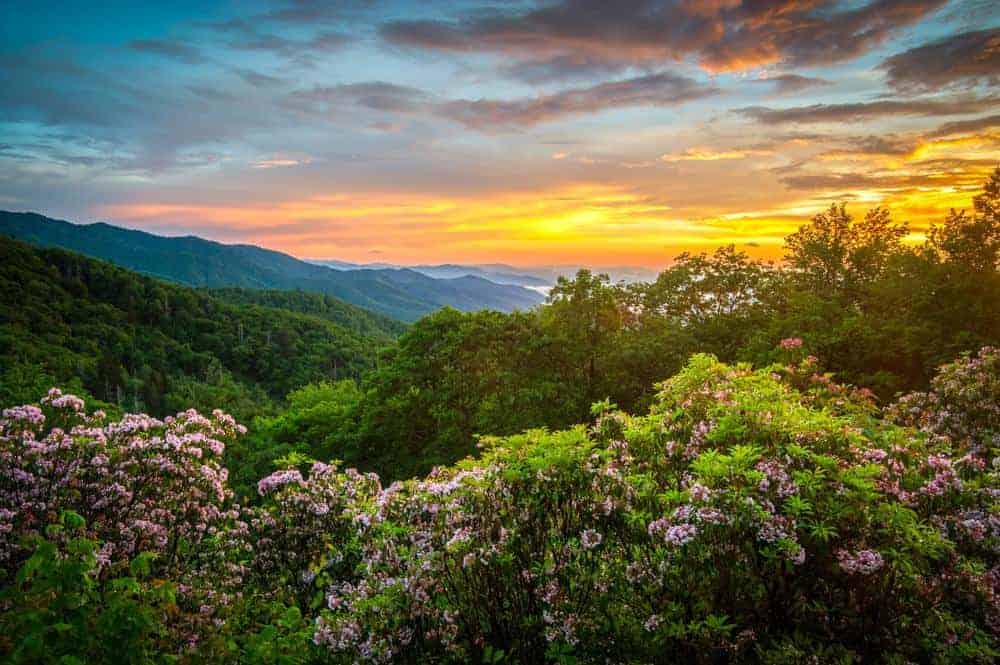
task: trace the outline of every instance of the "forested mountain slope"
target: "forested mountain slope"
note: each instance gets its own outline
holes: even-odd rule
[[[93,256],[142,273],[192,286],[301,290],[331,295],[351,303],[403,321],[411,321],[446,306],[465,311],[492,309],[503,311],[531,308],[543,299],[537,292],[517,286],[496,284],[485,279],[469,276],[452,279],[436,279],[408,269],[336,270],[302,261],[286,254],[250,245],[227,245],[192,236],[166,237],[100,223],[81,225],[55,220],[33,213],[0,212],[0,233],[42,246],[55,246]]]
[[[392,338],[392,327],[367,335],[316,315],[254,304],[232,304],[206,292],[157,280],[78,254],[55,249],[42,249],[0,236],[0,290],[4,295],[0,315],[0,398],[12,402],[49,384],[80,385],[98,398],[159,414],[194,404],[235,406],[282,397],[294,388],[311,381],[358,376],[373,365],[375,351]]]
[[[248,305],[262,305],[317,316],[374,338],[392,340],[407,329],[407,325],[401,321],[361,308],[329,295],[298,290],[256,289],[233,287],[205,289],[212,296],[233,304]]]

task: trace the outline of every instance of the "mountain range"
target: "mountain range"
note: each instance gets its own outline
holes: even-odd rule
[[[499,284],[514,284],[545,292],[561,277],[573,278],[577,271],[588,266],[570,265],[560,265],[519,267],[500,263],[474,264],[405,265],[386,263],[354,263],[331,259],[306,259],[310,262],[339,270],[380,269],[410,269],[435,278],[451,278],[468,275],[481,277]],[[598,274],[606,274],[615,282],[623,281],[629,283],[655,281],[659,271],[636,266],[615,266],[611,267],[587,268]]]
[[[283,253],[251,245],[228,245],[193,236],[167,237],[101,223],[75,224],[37,214],[0,211],[0,233],[43,247],[58,247],[108,261],[147,275],[195,287],[237,287],[259,289],[299,290],[330,295],[355,305],[404,321],[411,321],[446,306],[465,311],[488,309],[507,311],[531,308],[544,300],[541,293],[518,284],[494,282],[478,274],[456,273],[435,277],[411,268],[376,268],[338,269],[304,261]]]
[[[498,284],[516,285],[534,289],[538,289],[552,286],[555,281],[534,275],[530,271],[500,264],[479,265],[475,264],[402,265],[383,263],[361,264],[329,259],[316,259],[309,262],[339,270],[380,269],[409,269],[437,279],[452,279],[467,276],[479,277]]]

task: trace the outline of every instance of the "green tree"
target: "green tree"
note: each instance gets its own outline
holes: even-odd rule
[[[997,167],[986,182],[982,193],[973,198],[974,211],[971,216],[964,211],[952,210],[942,225],[932,227],[929,233],[930,244],[948,262],[976,274],[995,272],[1000,261],[1000,167]]]
[[[828,210],[815,216],[809,224],[800,227],[798,231],[786,238],[786,261],[806,288],[816,293],[836,293],[844,295],[853,300],[859,297],[864,289],[883,274],[893,257],[904,250],[902,241],[908,233],[908,225],[893,222],[887,209],[878,207],[870,210],[862,220],[855,222],[842,203],[831,205]]]
[[[571,376],[565,377],[576,385],[583,401],[579,407],[578,420],[587,418],[590,403],[605,398],[607,367],[602,366],[602,360],[606,358],[617,335],[622,330],[624,317],[618,295],[619,289],[612,285],[607,275],[596,275],[587,270],[580,270],[572,280],[561,276],[548,295],[548,306],[543,310],[542,323],[564,346],[573,366]]]

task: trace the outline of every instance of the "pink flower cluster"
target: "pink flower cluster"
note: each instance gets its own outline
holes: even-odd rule
[[[867,549],[851,552],[842,548],[836,554],[839,565],[842,570],[850,574],[871,575],[882,569],[885,563],[882,555],[878,552],[873,550]]]
[[[7,420],[12,421],[21,421],[32,427],[36,427],[40,426],[44,423],[45,417],[42,411],[38,406],[32,405],[25,405],[4,409],[2,412],[2,417]]]
[[[586,529],[581,535],[581,544],[585,550],[589,550],[593,549],[600,545],[603,539],[602,534],[592,529]]]
[[[957,474],[950,458],[942,454],[938,454],[927,457],[927,466],[934,471],[934,476],[920,489],[921,493],[932,496],[940,496],[951,490],[961,490],[963,485],[962,481]]]
[[[780,340],[779,347],[784,350],[791,350],[801,348],[803,345],[803,341],[801,338],[794,337],[790,338],[787,338]]]
[[[698,529],[695,525],[688,523],[677,524],[675,525],[665,518],[661,518],[649,524],[647,528],[649,535],[660,538],[669,545],[676,547],[680,547],[694,540],[698,533]]]
[[[41,399],[41,404],[49,404],[53,407],[59,409],[67,409],[78,413],[83,411],[85,406],[84,400],[75,395],[69,394],[63,394],[59,388],[54,387],[49,390],[47,395]]]
[[[303,485],[303,478],[300,472],[295,469],[284,469],[275,472],[259,481],[257,488],[259,494],[266,495],[286,485],[292,484]]]
[[[239,588],[244,570],[238,556],[248,549],[241,535],[242,516],[226,484],[228,472],[220,463],[225,440],[241,433],[241,428],[224,413],[207,419],[192,411],[161,421],[142,414],[129,414],[119,421],[108,421],[102,411],[87,415],[83,399],[54,388],[38,404],[5,409],[0,418],[0,561],[7,570],[15,569],[28,553],[22,545],[25,536],[39,535],[65,511],[74,511],[86,520],[87,535],[102,543],[98,559],[103,575],[124,568],[141,552],[157,553],[157,575],[179,582],[181,606],[192,611],[176,616],[174,628],[185,634],[184,643],[196,642],[201,631],[211,629],[212,620],[197,611],[203,605],[221,606],[233,597],[222,592]]]

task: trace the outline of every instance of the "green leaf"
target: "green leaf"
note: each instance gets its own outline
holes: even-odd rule
[[[74,511],[67,510],[62,512],[60,515],[60,524],[70,529],[83,529],[86,525],[86,521],[84,518]]]
[[[156,553],[144,552],[136,556],[130,563],[130,572],[137,577],[144,577],[150,574],[153,562],[157,557]]]

